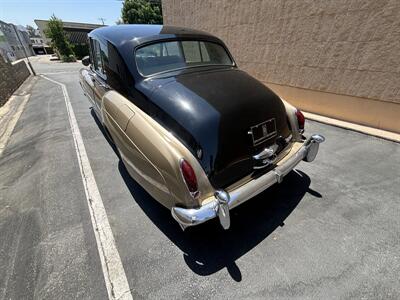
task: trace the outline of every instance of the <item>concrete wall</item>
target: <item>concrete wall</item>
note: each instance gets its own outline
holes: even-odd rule
[[[269,86],[292,103],[308,111],[400,133],[400,0],[270,0],[202,0],[162,0],[164,24],[184,26],[204,30],[216,35],[225,41],[233,54],[239,66]]]
[[[14,64],[7,63],[4,59],[0,57],[0,108],[4,104],[13,93],[25,80],[30,74],[26,64],[24,61],[20,61]]]
[[[25,57],[24,48],[27,55],[30,56],[35,55],[27,32],[21,30],[17,28],[21,26],[16,26],[10,23],[6,23],[0,20],[0,51],[3,56],[5,54],[8,60],[14,61]]]

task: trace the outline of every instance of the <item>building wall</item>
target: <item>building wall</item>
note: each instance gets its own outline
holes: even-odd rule
[[[18,62],[14,64],[7,62],[2,58],[0,56],[0,107],[5,103],[12,94],[25,80],[30,74],[30,73],[24,60]]]
[[[392,131],[400,132],[400,49],[400,0],[394,0],[274,0],[202,0],[162,0],[164,24],[184,26],[204,30],[216,35],[225,41],[233,54],[239,66],[266,84],[299,107],[309,111]]]
[[[87,44],[87,34],[91,31],[97,28],[105,26],[104,25],[98,24],[81,23],[73,22],[67,22],[63,21],[63,29],[70,43],[75,44]],[[46,31],[49,20],[39,20],[35,19],[34,21],[38,28],[40,35],[43,39],[46,44],[51,45],[51,39],[46,36]]]
[[[16,31],[18,35],[25,50],[27,56],[34,56],[35,54],[29,35],[29,34],[24,27],[20,26],[26,30],[22,30],[18,29],[18,27],[14,25],[16,29]],[[25,57],[25,56],[26,55],[22,56]]]
[[[11,61],[17,60],[25,57],[24,50],[25,49],[27,55],[30,56],[35,55],[27,32],[19,30],[17,26],[0,21],[0,29],[2,38],[0,40],[0,54],[4,57]]]

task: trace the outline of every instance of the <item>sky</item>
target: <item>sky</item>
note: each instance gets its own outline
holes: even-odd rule
[[[37,29],[34,19],[49,19],[53,13],[59,18],[65,21],[100,24],[102,24],[101,18],[105,19],[104,24],[109,25],[113,25],[120,18],[122,5],[122,1],[118,0],[0,0],[0,20],[8,23],[12,23],[18,25],[30,25]]]

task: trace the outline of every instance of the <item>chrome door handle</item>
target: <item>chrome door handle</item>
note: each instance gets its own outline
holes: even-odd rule
[[[91,78],[93,83],[97,83],[100,86],[106,89],[110,89],[110,86],[108,84],[104,83],[101,81],[96,79],[95,76],[97,75],[91,75]]]

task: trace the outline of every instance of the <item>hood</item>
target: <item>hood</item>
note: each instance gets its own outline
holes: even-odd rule
[[[253,172],[254,163],[252,157],[267,146],[274,144],[279,137],[286,137],[290,134],[284,105],[278,96],[261,83],[246,73],[236,68],[192,72],[166,78],[154,78],[143,81],[137,88],[158,108],[158,112],[153,116],[187,146],[198,159],[214,188],[223,188],[245,176]],[[252,127],[272,119],[274,120],[276,134],[265,140],[255,144],[252,136],[249,132]]]

